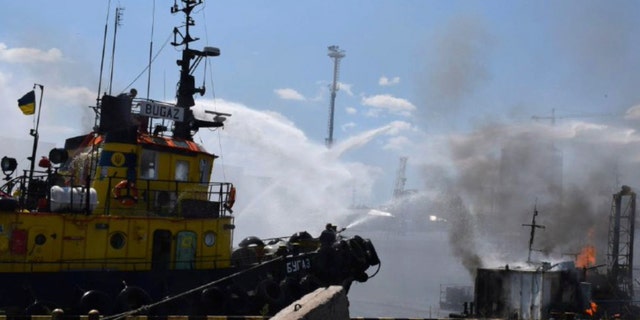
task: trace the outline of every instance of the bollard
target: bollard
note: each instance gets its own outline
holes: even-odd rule
[[[88,320],[99,320],[100,318],[100,314],[98,310],[94,309],[93,309],[89,311],[88,316]]]
[[[61,309],[59,308],[57,308],[53,310],[51,314],[51,319],[54,320],[62,320],[64,315],[64,311]]]

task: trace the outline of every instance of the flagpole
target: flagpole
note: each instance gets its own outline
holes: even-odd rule
[[[35,160],[37,149],[39,137],[38,129],[39,125],[40,118],[40,114],[42,103],[44,86],[40,84],[34,84],[33,90],[39,85],[41,91],[39,103],[37,107],[38,108],[38,112],[35,129],[31,129],[30,135],[34,137],[34,141],[33,145],[32,154],[30,158],[29,158],[31,162],[30,167],[29,178],[28,182],[30,183],[32,180],[35,167]]]

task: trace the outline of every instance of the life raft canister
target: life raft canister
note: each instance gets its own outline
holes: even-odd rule
[[[117,200],[124,206],[128,207],[132,206],[136,204],[138,200],[138,189],[136,188],[134,183],[127,180],[122,180],[112,189],[112,193],[113,199]],[[126,191],[123,195],[122,190],[126,188]]]

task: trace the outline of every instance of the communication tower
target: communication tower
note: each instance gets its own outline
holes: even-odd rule
[[[331,98],[329,114],[328,134],[328,138],[326,140],[326,144],[328,148],[331,148],[333,143],[333,126],[334,118],[335,102],[336,94],[339,89],[338,83],[339,73],[339,68],[340,60],[346,55],[344,50],[339,49],[339,46],[335,45],[328,46],[328,56],[334,60],[334,64],[333,81],[331,87]]]

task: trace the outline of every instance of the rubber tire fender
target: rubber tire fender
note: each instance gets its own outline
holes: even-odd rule
[[[300,285],[302,289],[302,293],[305,294],[312,292],[319,288],[323,286],[323,285],[319,279],[315,276],[311,274],[307,274],[300,279]]]
[[[292,277],[287,277],[280,282],[280,286],[285,298],[285,303],[289,304],[298,299],[302,297],[303,293],[302,287],[299,281]]]
[[[201,309],[205,312],[202,314],[224,314],[224,309],[228,299],[228,294],[223,288],[216,286],[212,286],[214,287],[204,289],[201,293]]]
[[[227,312],[232,315],[244,315],[249,313],[251,308],[250,300],[248,293],[238,286],[232,285],[227,288],[228,295],[228,299],[225,308]]]
[[[364,242],[365,246],[365,250],[367,254],[367,260],[369,264],[369,266],[374,266],[380,264],[380,260],[376,250],[370,239],[366,239]]]
[[[135,286],[127,286],[119,293],[116,299],[117,311],[121,312],[130,311],[139,308],[144,305],[150,304],[152,300],[149,294],[143,289],[139,287]]]
[[[279,284],[273,280],[269,279],[266,279],[259,282],[256,288],[256,292],[257,296],[265,302],[271,305],[279,306],[283,306],[285,302],[285,296],[283,291]]]
[[[26,315],[50,315],[55,308],[53,303],[47,301],[43,301],[37,300],[26,307],[24,311]]]
[[[112,309],[113,305],[113,300],[108,294],[103,291],[94,289],[85,292],[80,299],[79,304],[79,309],[80,314],[86,314],[93,309],[97,310],[103,315],[107,314],[111,314]]]
[[[355,266],[359,269],[366,269],[368,266],[367,260],[366,253],[360,242],[357,240],[363,240],[357,236],[348,240],[348,247],[351,255],[354,260],[358,264]]]

